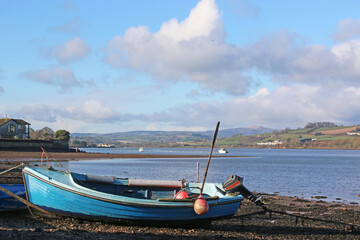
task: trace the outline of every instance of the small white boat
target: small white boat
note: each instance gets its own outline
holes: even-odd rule
[[[144,152],[144,150],[141,146],[139,149],[139,152]]]
[[[225,154],[229,152],[224,148],[220,148],[218,151],[218,153]]]

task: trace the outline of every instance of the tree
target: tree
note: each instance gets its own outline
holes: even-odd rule
[[[30,131],[30,138],[33,139],[49,140],[54,138],[54,132],[51,128],[47,127],[45,127],[41,129],[36,131],[35,130],[31,128]]]
[[[305,127],[306,128],[314,128],[329,127],[336,127],[337,125],[333,123],[329,122],[316,122],[312,123],[307,123]]]
[[[64,130],[57,130],[54,135],[55,139],[67,142],[70,140],[70,133],[68,131]]]

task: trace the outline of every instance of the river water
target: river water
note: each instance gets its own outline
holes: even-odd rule
[[[251,191],[270,193],[277,193],[281,195],[296,196],[307,199],[317,196],[325,196],[324,201],[335,201],[347,203],[360,203],[360,150],[320,150],[298,149],[228,149],[229,154],[218,154],[216,148],[213,155],[222,156],[211,160],[206,182],[222,182],[230,175],[235,174],[244,177],[244,185]],[[196,181],[197,175],[196,165],[198,161],[200,166],[200,180],[202,182],[210,150],[206,149],[168,148],[145,148],[144,154],[206,155],[204,158],[156,159],[111,159],[76,161],[67,162],[62,164],[71,171],[128,178],[149,179],[163,179],[176,180],[184,178],[188,181]],[[116,153],[140,153],[137,148],[84,148],[83,150],[89,152]]]

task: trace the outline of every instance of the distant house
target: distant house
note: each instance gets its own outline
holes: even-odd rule
[[[4,118],[0,118],[0,139],[29,139],[30,137],[29,133],[30,131],[30,123],[27,122],[21,119]]]
[[[276,141],[264,142],[257,143],[257,145],[279,145],[283,144],[283,141],[278,140],[274,140]]]
[[[348,132],[345,134],[350,135],[358,135],[359,137],[360,133],[360,132],[356,132],[352,131],[354,132]]]

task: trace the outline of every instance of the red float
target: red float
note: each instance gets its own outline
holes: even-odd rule
[[[188,196],[187,192],[182,190],[180,191],[176,194],[174,198],[177,199],[186,199]]]
[[[194,204],[194,210],[198,215],[202,215],[207,213],[209,209],[209,206],[206,200],[200,195],[195,201]]]

